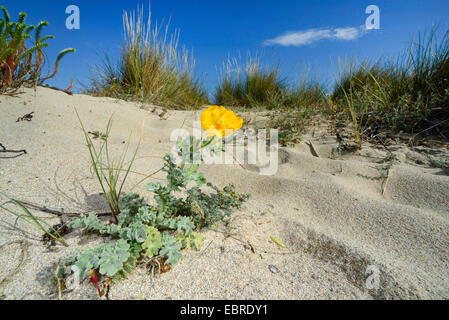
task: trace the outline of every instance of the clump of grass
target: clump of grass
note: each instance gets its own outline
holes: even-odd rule
[[[326,93],[325,93],[322,85],[316,80],[309,79],[306,75],[300,81],[298,85],[292,86],[289,92],[289,99],[290,103],[286,105],[288,107],[298,109],[308,108],[309,109],[322,109],[326,104]]]
[[[364,118],[368,108],[368,101],[360,98],[360,92],[362,92],[358,86],[357,87],[358,83],[354,83],[353,81],[346,81],[339,89],[343,92],[345,104],[349,113],[351,117],[354,133],[354,139],[355,143],[360,143],[360,136],[363,124],[364,124]],[[372,74],[367,70],[363,75],[360,69],[355,72],[361,73],[361,76],[366,80],[365,76],[371,76]],[[352,62],[349,69],[350,74],[351,76]]]
[[[385,158],[380,161],[379,163],[384,164],[381,166],[376,166],[376,168],[380,174],[382,178],[387,179],[389,175],[390,170],[397,161],[398,163],[398,159],[396,155],[396,154],[393,153],[389,151]]]
[[[241,63],[240,59],[234,58],[230,58],[223,64],[220,82],[215,92],[215,100],[217,104],[222,105],[238,107],[246,107],[251,108],[260,107],[268,109],[272,109],[281,106],[285,100],[287,95],[287,84],[281,79],[278,66],[263,66],[260,61],[260,57],[256,55],[255,57],[248,55],[247,60],[245,64]]]
[[[106,54],[102,65],[97,66],[94,75],[91,80],[87,93],[99,96],[108,96],[130,100],[153,103],[166,107],[185,109],[193,109],[207,103],[207,95],[199,82],[193,75],[194,62],[193,55],[184,48],[179,48],[179,31],[169,32],[169,23],[151,25],[151,11],[145,24],[142,8],[138,8],[137,13],[124,13],[123,20],[125,38],[121,50],[121,55],[118,61],[113,61]]]
[[[61,51],[57,57],[53,73],[43,76],[43,70],[47,59],[43,49],[49,45],[47,41],[55,37],[50,35],[45,36],[41,36],[43,28],[48,25],[48,21],[41,21],[37,26],[31,25],[27,25],[25,22],[27,16],[25,12],[20,12],[17,22],[10,21],[10,16],[8,11],[4,6],[0,6],[3,13],[3,18],[0,18],[0,93],[13,92],[25,84],[34,86],[40,85],[47,80],[53,78],[58,72],[60,60],[67,54],[76,51],[72,48],[68,48]],[[31,34],[34,29],[34,38]]]
[[[254,108],[270,110],[301,108],[307,107],[321,102],[322,98],[322,90],[320,85],[316,82],[309,81],[305,78],[296,86],[291,86],[285,79],[281,77],[278,64],[274,66],[264,65],[261,61],[261,55],[252,56],[248,55],[246,62],[242,63],[240,58],[229,58],[223,64],[221,71],[219,83],[215,91],[214,99],[217,104],[235,107]]]
[[[96,146],[89,134],[86,130],[77,112],[76,113],[82,128],[89,153],[93,172],[98,180],[113,217],[115,223],[118,223],[117,217],[120,212],[120,208],[119,206],[122,194],[123,187],[133,164],[140,144],[140,140],[128,164],[126,166],[125,159],[129,147],[130,141],[129,138],[118,160],[114,160],[110,154],[109,141],[109,137],[112,124],[112,115],[108,122],[105,133],[101,137],[101,142]]]
[[[438,37],[435,28],[427,35],[419,36],[417,40],[412,42],[407,53],[397,61],[388,60],[373,62],[366,60],[360,63],[352,59],[346,62],[342,72],[334,88],[331,98],[338,106],[338,111],[348,111],[354,121],[354,106],[361,106],[366,115],[367,124],[396,131],[415,132],[434,126],[435,130],[440,130],[440,133],[449,130],[449,124],[447,120],[449,116],[449,34],[447,30],[442,37]]]

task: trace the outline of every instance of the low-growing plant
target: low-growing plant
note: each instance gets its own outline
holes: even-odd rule
[[[380,174],[382,178],[386,179],[389,175],[389,173],[394,164],[399,161],[398,160],[396,154],[392,153],[393,152],[388,152],[387,156],[379,162],[383,164],[382,166],[376,166],[376,168]]]
[[[383,179],[381,190],[383,196],[387,187],[388,181],[390,176],[390,172],[394,164],[398,162],[398,160],[397,155],[393,153],[389,150],[388,153],[385,158],[380,161],[381,164],[384,164],[380,166],[376,166],[376,168],[380,174]]]
[[[82,277],[95,275],[94,281],[96,281],[96,272],[109,279],[116,281],[127,276],[140,260],[145,259],[157,260],[158,264],[175,265],[182,256],[181,249],[199,249],[203,241],[203,235],[199,232],[202,228],[211,226],[231,215],[232,210],[240,208],[249,195],[237,193],[231,184],[221,189],[210,183],[198,169],[205,156],[216,155],[223,151],[220,138],[223,137],[221,130],[216,130],[218,123],[222,123],[222,119],[217,116],[217,107],[222,115],[226,112],[227,121],[223,129],[238,130],[242,125],[242,119],[223,108],[213,106],[215,111],[207,111],[202,119],[203,129],[212,131],[213,136],[206,139],[198,139],[190,136],[176,144],[176,151],[165,155],[162,171],[166,173],[167,183],[147,183],[147,189],[153,192],[156,205],[151,205],[136,193],[129,193],[119,200],[115,223],[108,223],[93,213],[73,219],[68,225],[72,228],[77,228],[109,236],[112,241],[90,248],[75,252],[63,262],[64,271],[69,265]],[[102,171],[98,166],[98,154],[89,147],[92,163],[98,173]],[[101,185],[104,178],[100,174],[96,174]],[[110,121],[106,133],[110,132]]]
[[[306,127],[310,120],[311,109],[304,108],[303,110],[285,110],[281,112],[277,111],[270,114],[270,119],[267,125],[270,128],[275,128],[279,130],[278,138],[279,142],[282,146],[289,146],[294,145],[300,142],[301,140],[300,136]]]
[[[342,153],[344,150],[345,146],[343,141],[338,141],[338,142],[337,146],[332,148],[331,150],[330,159],[336,160],[337,159],[340,157],[341,157]]]
[[[439,168],[445,170],[449,170],[449,158],[445,157],[446,158],[439,158],[433,157],[430,155],[426,153],[423,153],[424,155],[428,160],[431,166],[435,168]]]
[[[10,21],[10,16],[5,6],[2,6],[3,18],[0,18],[0,92],[14,91],[23,84],[34,85],[40,85],[45,81],[54,77],[58,71],[60,60],[67,54],[71,52],[75,52],[75,49],[69,48],[62,50],[58,55],[54,67],[54,71],[43,77],[43,69],[46,61],[46,57],[43,49],[49,45],[47,41],[55,37],[51,35],[41,36],[43,28],[48,25],[48,21],[41,21],[37,26],[25,24],[25,20],[27,16],[25,12],[20,12],[17,22]],[[34,29],[34,37],[30,34]]]

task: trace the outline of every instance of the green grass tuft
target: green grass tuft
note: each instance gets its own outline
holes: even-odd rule
[[[370,124],[382,128],[392,129],[393,131],[418,132],[433,126],[441,132],[449,130],[449,66],[449,33],[447,32],[441,37],[437,36],[436,28],[428,34],[420,35],[417,40],[412,42],[407,53],[400,59],[396,61],[388,60],[373,62],[366,60],[359,64],[355,59],[347,59],[342,67],[339,62],[342,71],[337,81],[331,97],[332,101],[336,103],[339,111],[347,111],[354,118],[361,119],[366,112],[366,125]],[[348,98],[352,102],[348,104]]]
[[[125,38],[121,50],[121,55],[118,61],[112,61],[106,53],[102,65],[97,66],[91,79],[90,86],[85,92],[99,96],[106,96],[149,103],[154,103],[165,107],[181,109],[195,109],[208,102],[207,95],[200,83],[193,75],[194,62],[193,55],[184,48],[179,49],[179,31],[169,33],[169,23],[165,25],[159,24],[151,25],[151,11],[146,23],[144,22],[143,9],[138,7],[137,16],[135,12],[129,14],[124,12],[123,19]]]
[[[219,84],[215,90],[214,99],[216,104],[236,107],[266,109],[270,110],[291,109],[298,109],[321,103],[322,98],[322,91],[321,86],[317,83],[304,78],[298,86],[291,86],[286,79],[281,78],[279,66],[263,66],[258,55],[254,56],[248,55],[247,61],[243,63],[237,58],[229,59],[223,64],[221,72]]]

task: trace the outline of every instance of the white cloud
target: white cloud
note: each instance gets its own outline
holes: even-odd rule
[[[357,28],[352,27],[349,27],[345,28],[338,28],[334,29],[334,36],[336,39],[343,40],[352,40],[356,39],[362,35],[364,34],[365,30],[363,27]]]
[[[322,30],[315,29],[311,29],[311,30],[291,32],[286,33],[273,39],[267,40],[264,43],[267,45],[271,45],[278,44],[284,46],[298,46],[310,44],[313,42],[326,38],[329,38],[331,34],[330,30],[326,29]]]
[[[363,35],[366,31],[365,26],[358,27],[360,28],[353,27],[337,28],[333,29],[329,28],[325,29],[313,29],[298,31],[291,32],[287,32],[282,35],[275,38],[264,41],[264,45],[298,46],[308,45],[320,40],[327,39],[342,40],[347,41],[354,40],[358,38]]]

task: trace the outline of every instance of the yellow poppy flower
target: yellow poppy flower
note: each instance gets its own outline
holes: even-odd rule
[[[235,115],[233,111],[229,110],[222,106],[211,106],[206,110],[202,112],[201,119],[201,124],[203,130],[207,131],[207,136],[216,136],[220,138],[230,134],[237,130],[241,128],[243,124],[243,118]]]

